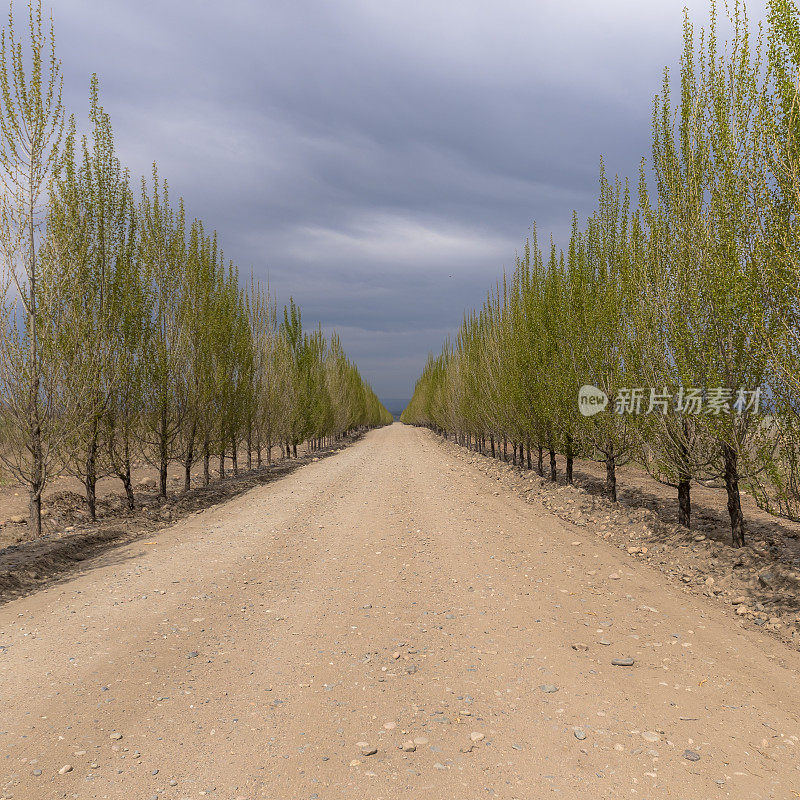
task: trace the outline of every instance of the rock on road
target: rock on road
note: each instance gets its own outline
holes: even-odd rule
[[[33,800],[52,798],[196,799],[460,798],[791,798],[800,796],[798,655],[765,636],[740,629],[706,598],[688,595],[648,566],[494,485],[469,460],[469,455],[423,431],[393,424],[337,454],[93,561],[81,574],[0,608],[0,797]]]

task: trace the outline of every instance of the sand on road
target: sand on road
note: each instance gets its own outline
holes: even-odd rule
[[[493,484],[455,447],[426,432],[398,424],[378,430],[337,454],[165,529],[150,539],[111,551],[61,583],[0,607],[0,797],[33,800],[54,798],[199,799],[457,798],[800,798],[798,655],[779,642],[736,626],[709,600],[685,594],[650,567]],[[613,666],[612,659],[634,659],[634,666]]]

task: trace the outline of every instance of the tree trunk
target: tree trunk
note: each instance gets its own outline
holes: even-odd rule
[[[209,438],[206,434],[204,441],[203,468],[204,474],[204,485],[208,486],[210,482],[210,443]]]
[[[188,438],[186,456],[184,462],[184,489],[187,493],[191,488],[191,469],[194,462],[194,447],[196,431],[196,423],[193,423],[191,432]]]
[[[37,490],[31,487],[29,494],[29,525],[28,538],[38,538],[42,536],[41,513],[41,489]]]
[[[503,455],[502,457],[504,462],[508,463],[507,443],[507,439],[504,435],[503,440]]]
[[[517,464],[517,443],[515,440],[513,443],[512,441],[513,459],[513,465],[516,466]]]
[[[221,447],[219,454],[219,478],[225,478],[225,448],[224,443]]]
[[[573,482],[573,465],[574,459],[573,442],[572,437],[568,435],[566,438],[566,481],[570,486]]]
[[[297,444],[295,443],[293,443],[293,456],[296,460],[298,458],[297,451]]]
[[[188,444],[187,452],[184,463],[184,489],[187,493],[191,488],[191,470],[193,462],[194,450],[192,440]]]
[[[553,447],[549,447],[549,455],[550,469],[551,479],[553,482],[557,482],[557,475],[556,456]]]
[[[30,366],[33,372],[28,400],[29,404],[32,466],[29,488],[29,538],[39,538],[42,533],[41,508],[41,498],[44,487],[44,461],[39,404],[39,391],[40,381],[38,347],[38,331],[36,273],[35,222],[33,215],[33,201],[31,201],[30,242],[32,253],[29,289],[28,322]]]
[[[613,443],[609,443],[609,449],[606,455],[606,493],[613,502],[617,502],[616,468],[615,453]]]
[[[726,489],[728,499],[727,504],[731,523],[732,543],[734,547],[742,547],[745,543],[745,525],[740,500],[738,466],[738,453],[729,445],[723,442],[722,446],[724,462],[724,473]]]
[[[252,470],[252,453],[253,449],[252,434],[252,426],[248,426],[247,439],[247,457],[246,462],[248,471]]]
[[[689,479],[682,476],[678,483],[678,487],[679,524],[689,528],[691,527],[691,499],[690,490],[691,484]]]
[[[167,484],[168,462],[165,456],[162,453],[162,455],[159,467],[159,495],[162,499],[167,497]]]
[[[231,455],[232,467],[232,471],[234,476],[238,476],[238,462],[237,443],[235,439],[236,438],[232,438],[232,448]]]
[[[166,408],[162,409],[161,422],[160,439],[159,444],[160,448],[159,481],[159,495],[162,499],[167,497],[167,471],[168,467],[167,448],[167,431]]]
[[[491,457],[496,459],[495,442],[493,434],[490,434]]]
[[[90,439],[88,446],[84,482],[86,493],[87,510],[91,521],[96,521],[96,485],[97,479],[96,472],[97,450],[97,433],[95,428]]]
[[[538,454],[537,471],[539,476],[543,477],[544,473],[543,456],[543,448],[541,444],[538,447]]]
[[[124,470],[118,475],[123,485],[125,492],[129,510],[133,511],[135,508],[135,498],[132,486],[130,463],[128,462],[125,466]]]
[[[530,440],[526,440],[526,455],[527,469],[530,470],[532,469],[532,464],[531,453]]]

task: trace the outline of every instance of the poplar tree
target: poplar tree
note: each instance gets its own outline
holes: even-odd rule
[[[668,254],[664,262],[669,269],[669,290],[683,300],[678,308],[666,300],[666,330],[681,386],[721,390],[727,400],[726,412],[731,412],[738,391],[760,389],[767,374],[764,351],[756,330],[765,317],[758,305],[758,270],[754,256],[761,248],[761,231],[754,192],[760,184],[763,165],[759,143],[762,62],[760,41],[752,44],[744,8],[736,4],[731,12],[732,37],[729,52],[719,50],[716,5],[712,3],[710,26],[696,40],[692,24],[685,17],[679,105],[673,110],[667,77],[655,104],[653,160],[658,197],[667,231],[660,239]],[[742,408],[742,413],[705,414],[699,421],[718,445],[711,468],[725,480],[733,544],[741,547],[746,541],[739,485],[752,451],[759,449],[763,426],[751,410]]]
[[[115,289],[116,271],[127,243],[130,197],[127,176],[116,155],[110,119],[100,104],[98,80],[93,75],[90,86],[90,137],[82,137],[80,152],[76,152],[75,129],[71,121],[64,153],[64,163],[56,178],[50,204],[53,235],[58,235],[63,271],[68,277],[71,298],[70,315],[74,334],[82,345],[68,356],[74,369],[78,368],[83,375],[86,403],[70,469],[84,484],[88,514],[92,521],[96,516],[96,483],[109,467],[103,456],[106,450],[100,438],[121,356],[116,330],[117,322],[124,314],[125,297]]]
[[[175,453],[175,444],[180,431],[180,421],[177,400],[178,383],[184,364],[185,339],[182,334],[182,316],[181,289],[184,278],[185,222],[182,201],[176,210],[170,204],[167,181],[161,181],[154,163],[150,189],[143,177],[139,210],[139,256],[146,271],[153,295],[153,325],[147,367],[150,377],[146,401],[148,420],[144,431],[146,456],[159,470],[158,492],[160,497],[166,498],[168,466]]]
[[[40,0],[28,3],[27,38],[16,31],[13,4],[9,9],[8,24],[0,33],[0,172],[3,187],[0,196],[0,284],[7,288],[3,300],[3,329],[0,336],[0,386],[5,424],[0,427],[0,456],[11,475],[27,487],[29,496],[29,536],[41,535],[41,497],[47,481],[58,467],[63,445],[81,401],[77,383],[69,381],[68,368],[58,357],[60,327],[68,324],[62,299],[67,288],[56,252],[49,246],[45,204],[52,176],[59,163],[64,124],[61,65],[56,57],[53,25],[44,25]]]
[[[102,419],[105,429],[103,436],[110,473],[121,481],[129,510],[133,510],[136,504],[132,480],[132,466],[144,453],[146,415],[143,410],[149,398],[152,339],[154,335],[154,293],[142,261],[138,237],[138,216],[130,186],[126,185],[126,200],[127,218],[124,225],[124,241],[120,241],[112,289],[114,294],[112,305],[117,309],[113,325],[116,350],[113,378],[110,382],[107,409]]]

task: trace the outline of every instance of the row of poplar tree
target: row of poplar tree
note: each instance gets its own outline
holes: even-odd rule
[[[556,479],[556,453],[566,458],[566,480],[571,483],[573,458],[584,457],[606,462],[606,493],[616,501],[616,467],[632,458],[677,491],[680,522],[691,525],[691,484],[700,479],[725,481],[734,546],[746,542],[739,486],[753,493],[763,507],[797,518],[800,511],[800,143],[800,15],[792,0],[770,0],[766,24],[755,31],[741,2],[721,16],[728,38],[721,42],[719,14],[713,6],[709,25],[698,31],[685,16],[684,46],[676,92],[668,70],[654,103],[652,158],[642,162],[635,201],[625,181],[609,178],[601,162],[599,202],[584,224],[574,215],[567,249],[539,244],[535,229],[516,260],[516,270],[491,292],[480,311],[467,314],[455,340],[446,342],[440,355],[430,357],[402,420],[431,427],[503,457],[510,442],[514,461],[543,473],[548,454],[551,478]],[[584,384],[602,390],[610,401],[606,410],[587,417],[579,413],[578,394]]]
[[[192,468],[202,462],[205,484],[213,471],[226,475],[226,455],[235,473],[240,452],[246,454],[247,467],[270,460],[274,444],[294,457],[301,441],[316,447],[357,428],[388,423],[391,417],[345,355],[338,337],[303,329],[300,311],[293,301],[279,314],[274,297],[253,280],[243,289],[236,268],[225,258],[215,233],[208,232],[200,220],[188,220],[182,199],[175,203],[157,170],[135,191],[116,154],[110,119],[100,104],[96,76],[91,83],[88,134],[79,137],[73,117],[66,121],[61,98],[61,67],[55,56],[52,26],[43,22],[39,0],[30,3],[27,34],[18,36],[12,14],[0,40],[0,170],[3,180],[0,239],[0,465],[30,491],[30,534],[40,535],[42,493],[50,478],[66,470],[83,481],[90,517],[96,516],[96,482],[105,475],[118,477],[133,508],[132,469],[142,458],[159,469],[159,495],[166,497],[168,466],[180,462],[189,489]]]

